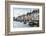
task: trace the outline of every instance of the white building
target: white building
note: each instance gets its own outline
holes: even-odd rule
[[[31,16],[32,14],[32,20],[39,20],[39,9],[34,9],[36,10],[33,10]]]

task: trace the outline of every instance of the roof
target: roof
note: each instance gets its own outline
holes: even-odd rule
[[[39,9],[36,9],[31,12],[33,13],[39,13]]]

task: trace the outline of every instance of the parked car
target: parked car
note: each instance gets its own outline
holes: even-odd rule
[[[33,25],[39,27],[39,20],[34,20]]]

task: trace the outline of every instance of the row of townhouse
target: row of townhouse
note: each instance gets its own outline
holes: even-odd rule
[[[31,12],[26,14],[24,14],[22,15],[17,17],[18,20],[29,20],[27,21],[34,20],[39,20],[39,9],[36,9]]]

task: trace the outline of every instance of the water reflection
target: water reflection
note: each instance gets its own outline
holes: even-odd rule
[[[25,23],[21,22],[14,21],[13,24],[14,29],[15,28],[19,28],[30,27],[39,27],[36,25],[31,24],[33,23],[28,24],[30,23],[23,24]]]

